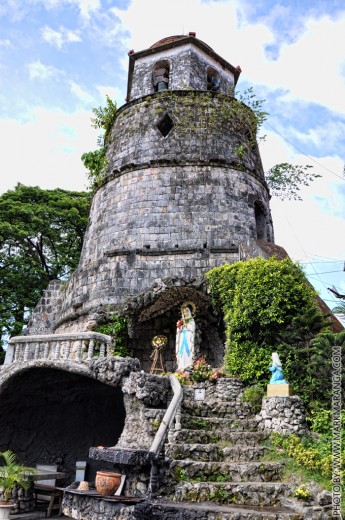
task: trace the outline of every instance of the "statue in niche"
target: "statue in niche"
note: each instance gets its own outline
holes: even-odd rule
[[[284,375],[282,369],[282,365],[277,352],[273,352],[272,355],[272,364],[269,368],[269,369],[272,373],[272,375],[270,380],[270,384],[288,384],[284,377]]]
[[[176,355],[178,367],[178,370],[184,370],[187,368],[192,366],[193,362],[195,342],[195,322],[193,316],[195,313],[195,304],[191,302],[184,302],[181,307],[181,319],[179,319],[177,323],[176,344]]]

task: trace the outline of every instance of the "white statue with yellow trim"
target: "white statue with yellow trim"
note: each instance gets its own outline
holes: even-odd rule
[[[178,367],[176,368],[179,370],[183,370],[192,365],[194,356],[195,330],[195,322],[193,316],[195,313],[196,307],[193,302],[184,302],[181,307],[181,319],[177,322],[176,345],[176,355]]]

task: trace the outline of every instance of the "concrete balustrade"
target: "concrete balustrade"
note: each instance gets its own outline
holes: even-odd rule
[[[71,360],[80,361],[91,360],[97,356],[102,358],[111,353],[111,348],[112,338],[107,335],[94,332],[81,332],[79,333],[71,333],[44,335],[18,336],[11,338],[8,344],[4,365],[9,364],[34,360],[50,359],[61,360]]]

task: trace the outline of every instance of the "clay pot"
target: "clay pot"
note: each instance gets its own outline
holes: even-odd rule
[[[96,489],[100,494],[104,496],[109,495],[114,495],[120,484],[121,480],[121,474],[107,471],[97,471],[95,481]]]

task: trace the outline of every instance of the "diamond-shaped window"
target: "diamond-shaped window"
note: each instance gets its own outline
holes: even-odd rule
[[[156,125],[158,129],[165,138],[170,132],[174,126],[174,124],[171,118],[167,112],[160,120]]]

